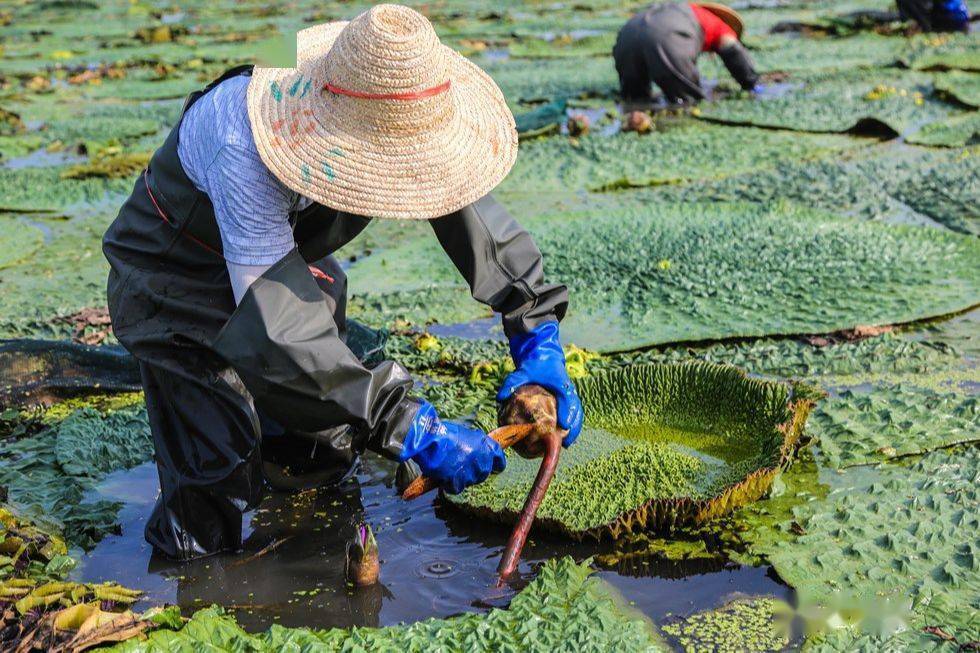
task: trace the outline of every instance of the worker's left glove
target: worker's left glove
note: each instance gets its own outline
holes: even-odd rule
[[[583,422],[583,410],[574,385],[567,372],[564,353],[559,340],[559,330],[557,321],[548,321],[525,333],[513,335],[510,339],[510,351],[517,369],[507,376],[497,396],[498,401],[503,402],[509,399],[519,387],[530,384],[542,386],[556,397],[557,417],[557,427],[567,431],[562,443],[566,448],[575,441],[581,431]]]
[[[482,482],[493,472],[502,472],[506,465],[506,458],[499,444],[480,430],[456,423],[442,421],[430,402],[422,401],[402,444],[401,461],[412,460],[418,465],[423,474],[433,479],[449,494],[458,494],[468,487]]]

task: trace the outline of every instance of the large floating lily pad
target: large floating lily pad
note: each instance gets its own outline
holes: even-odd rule
[[[776,166],[785,161],[796,160],[859,147],[864,144],[859,140],[833,135],[802,135],[794,132],[705,124],[694,121],[672,125],[664,131],[641,137],[633,133],[620,133],[613,136],[593,135],[573,140],[561,136],[530,141],[522,144],[517,164],[501,188],[505,191],[539,192],[545,190],[612,190],[631,187],[675,183],[688,180],[712,178]]]
[[[121,205],[133,185],[133,179],[119,179],[109,180],[98,178],[71,180],[62,178],[63,168],[36,167],[16,169],[0,168],[0,212],[61,212],[80,205],[106,202],[114,195],[118,196],[117,205]]]
[[[980,107],[980,73],[976,73],[957,71],[951,71],[936,75],[934,86],[937,91],[962,103],[974,107]]]
[[[952,230],[980,236],[980,148],[975,147],[967,150],[956,151],[931,164],[924,165],[920,173],[904,184],[896,184],[894,194],[897,198],[921,214],[927,215]]]
[[[144,639],[133,639],[112,649],[118,653],[168,653],[175,650],[232,650],[258,653],[291,650],[334,652],[347,651],[412,651],[435,650],[451,653],[526,651],[533,653],[550,653],[566,644],[574,642],[574,650],[590,653],[610,651],[640,651],[651,653],[668,650],[649,622],[623,607],[621,598],[603,581],[592,577],[589,567],[566,558],[546,563],[535,580],[512,600],[508,608],[491,610],[488,614],[466,614],[448,619],[430,619],[405,626],[320,630],[274,626],[262,634],[249,634],[218,608],[200,610],[178,630],[160,629]]]
[[[832,488],[800,502],[792,509],[793,528],[789,522],[754,533],[752,547],[757,552],[764,553],[781,577],[795,587],[801,607],[819,606],[853,615],[857,621],[870,616],[871,621],[857,624],[855,630],[831,633],[827,650],[927,650],[924,645],[937,642],[920,629],[936,625],[963,643],[980,639],[980,623],[977,619],[980,593],[980,546],[975,535],[980,529],[980,490],[976,481],[980,470],[980,448],[967,447],[960,451],[934,452],[908,465],[891,464],[872,469],[856,468],[831,476]],[[905,629],[879,629],[873,615],[886,613],[904,617]]]
[[[901,62],[910,68],[920,70],[947,70],[954,69],[980,71],[980,41],[975,34],[924,34],[916,37],[909,42],[901,58]]]
[[[43,245],[44,233],[36,227],[17,220],[6,218],[0,218],[0,270],[22,261],[30,257]]]
[[[568,284],[573,299],[562,325],[564,340],[592,350],[616,351],[663,343],[745,336],[829,332],[863,325],[905,322],[962,310],[980,302],[980,244],[973,238],[934,229],[861,222],[791,207],[726,204],[672,204],[625,210],[568,211],[523,220],[544,253],[548,278]],[[474,302],[430,233],[354,264],[350,276],[359,314],[371,324],[399,316],[415,321],[463,322],[485,316],[486,308]],[[410,294],[411,289],[427,291],[422,295]]]
[[[915,131],[926,124],[959,115],[963,111],[932,96],[932,80],[928,75],[908,71],[891,70],[870,72],[858,71],[852,74],[816,75],[799,80],[802,84],[781,96],[741,97],[705,105],[700,108],[700,115],[707,119],[721,122],[820,132],[842,132],[858,130],[880,133],[902,134]]]
[[[784,200],[837,214],[866,219],[885,219],[897,222],[922,223],[932,219],[953,230],[965,233],[980,233],[980,148],[935,150],[888,143],[874,147],[851,151],[810,161],[796,161],[775,167],[727,177],[656,189],[653,197],[660,200],[711,201],[749,201],[767,204]]]
[[[863,34],[846,38],[797,38],[786,36],[771,36],[765,39],[753,39],[750,43],[752,48],[751,55],[759,72],[790,71],[794,72],[839,70],[848,71],[860,68],[885,67],[893,63],[898,58],[904,40],[871,34]]]
[[[930,123],[908,137],[908,142],[922,145],[942,147],[960,147],[980,142],[980,112],[974,111],[973,112]]]
[[[709,520],[765,495],[780,468],[788,462],[812,404],[807,399],[794,401],[789,387],[782,383],[749,379],[739,368],[701,363],[673,365],[645,365],[629,367],[586,378],[577,385],[586,416],[586,426],[576,444],[562,453],[558,470],[536,518],[536,525],[576,538],[620,534],[646,528],[665,528]],[[448,500],[456,507],[501,521],[513,522],[530,488],[540,462],[509,454],[507,471]]]
[[[952,445],[980,440],[980,404],[977,397],[957,391],[941,391],[919,387],[909,382],[897,384],[876,384],[868,392],[861,389],[845,390],[836,396],[822,402],[811,418],[810,434],[820,441],[821,454],[830,464],[840,468],[922,453]]]

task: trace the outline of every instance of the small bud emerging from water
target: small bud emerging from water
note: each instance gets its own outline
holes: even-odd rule
[[[367,586],[376,584],[379,576],[379,565],[377,544],[370,526],[365,523],[357,525],[355,536],[347,545],[346,575],[347,581],[357,586]]]
[[[568,131],[571,136],[582,136],[588,134],[590,127],[590,120],[588,116],[583,114],[574,114],[568,118],[567,125]]]
[[[652,128],[652,121],[650,117],[646,112],[640,111],[630,111],[625,117],[623,131],[634,131],[640,134],[649,133]]]

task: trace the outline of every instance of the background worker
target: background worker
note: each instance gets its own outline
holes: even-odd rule
[[[322,483],[338,482],[350,473],[358,455],[367,448],[395,461],[414,463],[449,492],[457,493],[505,467],[501,448],[479,429],[441,420],[432,404],[412,397],[413,382],[406,370],[392,360],[365,367],[346,345],[346,277],[333,255],[376,218],[427,220],[443,248],[470,286],[473,297],[501,314],[516,368],[497,395],[503,402],[522,384],[540,385],[555,394],[566,447],[576,438],[582,426],[582,409],[567,373],[557,326],[567,307],[567,288],[544,282],[541,254],[526,231],[488,193],[507,175],[516,158],[518,141],[513,117],[498,86],[479,68],[441,43],[427,19],[407,7],[380,4],[348,23],[328,23],[297,34],[297,68],[236,68],[188,98],[181,118],[150,163],[102,241],[110,266],[108,300],[115,336],[139,361],[162,493],[146,525],[146,539],[163,555],[182,560],[242,548],[242,512],[256,505],[264,491],[263,459],[273,450],[290,450],[319,468]]]
[[[632,17],[620,30],[613,52],[623,98],[629,101],[645,101],[651,98],[651,82],[660,87],[669,103],[693,104],[705,98],[696,60],[702,52],[714,52],[718,54],[731,74],[744,90],[755,89],[759,77],[745,47],[740,40],[744,22],[735,11],[723,5],[712,3],[664,3],[653,5]]]
[[[924,32],[965,32],[969,31],[970,15],[965,0],[897,0],[900,17],[904,20],[913,20]]]

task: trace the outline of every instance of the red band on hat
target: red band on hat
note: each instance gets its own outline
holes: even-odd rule
[[[451,80],[447,80],[443,84],[416,92],[383,94],[371,93],[347,89],[332,84],[328,82],[322,87],[330,93],[362,99],[379,100],[412,100],[428,98],[442,93],[448,90],[451,84]]]

